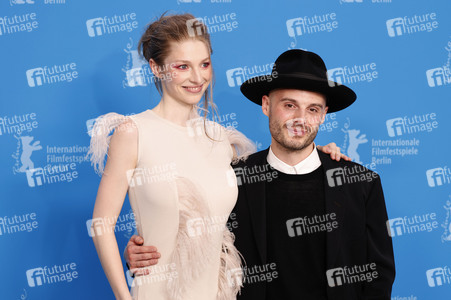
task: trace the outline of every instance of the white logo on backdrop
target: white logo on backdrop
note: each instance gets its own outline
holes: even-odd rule
[[[443,243],[444,242],[446,241],[451,242],[451,196],[450,194],[450,199],[447,201],[445,206],[443,207],[446,211],[446,217],[445,221],[442,225],[442,226],[445,230],[441,238]]]
[[[127,54],[127,60],[126,65],[121,70],[126,74],[126,78],[123,81],[123,88],[127,87],[146,86],[148,81],[146,77],[146,72],[145,67],[148,63],[142,58],[137,50],[132,50],[134,42],[131,37],[129,42],[124,50]]]
[[[14,156],[12,157],[16,159],[15,167],[13,169],[13,173],[23,173],[30,169],[34,169],[34,164],[32,160],[31,161],[31,156],[34,151],[41,150],[42,146],[40,145],[40,141],[33,141],[35,137],[29,136],[16,136],[15,134],[15,138],[19,141],[17,141],[17,150]]]
[[[342,148],[345,152],[344,153],[348,156],[355,162],[361,164],[360,156],[357,150],[360,144],[367,143],[366,134],[360,135],[360,130],[354,129],[350,129],[350,120],[351,119],[347,118],[347,122],[344,124],[344,128],[341,130],[346,134]]]

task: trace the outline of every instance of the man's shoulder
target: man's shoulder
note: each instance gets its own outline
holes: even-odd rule
[[[375,179],[379,177],[378,173],[373,170],[369,169],[370,165],[368,167],[358,163],[341,159],[340,161],[333,160],[330,156],[331,155],[319,152],[320,158],[325,171],[326,175],[335,173],[338,174],[349,175],[347,176],[353,175],[357,176],[358,175],[362,176],[368,174]]]
[[[250,155],[245,159],[240,160],[235,164],[232,165],[233,168],[238,168],[251,167],[256,165],[267,164],[267,162],[266,158],[268,153],[268,149],[267,149],[254,153]]]

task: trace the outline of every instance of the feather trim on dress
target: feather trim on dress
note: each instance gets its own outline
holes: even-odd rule
[[[226,130],[227,136],[231,145],[235,147],[237,154],[238,155],[232,159],[232,164],[236,164],[239,160],[246,160],[248,156],[256,152],[257,148],[254,142],[247,138],[244,134],[237,130],[233,127],[227,127]]]
[[[105,162],[105,157],[107,154],[109,145],[112,135],[109,133],[114,130],[117,126],[121,124],[130,118],[120,114],[114,113],[107,113],[109,114],[102,115],[97,118],[95,123],[91,131],[91,138],[89,150],[87,156],[90,160],[93,166],[96,173],[102,176],[104,169]]]
[[[213,259],[217,246],[213,239],[209,238],[208,220],[211,220],[211,214],[207,203],[202,197],[192,182],[185,178],[179,177],[176,180],[179,202],[179,230],[176,239],[176,246],[171,258],[171,261],[176,264],[178,275],[177,277],[167,282],[167,292],[170,300],[183,300],[184,293],[189,287],[199,276],[209,264],[214,263]],[[218,287],[218,300],[235,300],[236,296],[242,285],[242,278],[239,271],[241,268],[241,261],[239,252],[233,244],[234,239],[233,234],[224,226],[223,237],[220,260],[221,260]],[[234,279],[238,279],[235,283]]]
[[[232,300],[236,299],[237,294],[243,286],[243,269],[241,263],[242,256],[234,245],[235,238],[233,233],[226,228],[224,230],[222,247],[221,258],[221,264],[219,278],[219,283],[218,300]]]

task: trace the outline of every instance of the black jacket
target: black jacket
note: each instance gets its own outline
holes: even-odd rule
[[[365,174],[360,176],[372,176],[365,180],[361,179],[353,183],[345,183],[343,178],[333,182],[331,175],[338,168],[351,170],[359,167],[361,171],[364,167],[352,162],[342,160],[334,161],[326,154],[319,152],[320,159],[324,168],[325,178],[325,191],[326,213],[336,213],[338,224],[338,228],[327,234],[327,269],[341,268],[375,263],[378,277],[370,282],[361,282],[327,287],[328,300],[358,300],[363,299],[390,300],[392,286],[395,276],[394,258],[391,238],[388,233],[386,222],[388,218],[380,179],[377,174],[367,169]],[[246,161],[233,166],[237,175],[237,180],[241,182],[237,203],[231,215],[236,226],[232,230],[236,237],[235,245],[243,256],[248,266],[261,265],[267,264],[266,239],[266,229],[268,225],[266,221],[265,181],[250,183],[243,182],[243,178],[239,178],[238,168],[249,168],[260,165],[267,165],[266,159],[269,149],[250,155]],[[266,300],[266,282],[248,284],[244,283],[239,300]],[[303,299],[301,290],[298,298]]]

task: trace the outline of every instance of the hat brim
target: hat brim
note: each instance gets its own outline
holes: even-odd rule
[[[332,81],[305,75],[286,75],[280,74],[276,77],[269,75],[264,75],[252,78],[246,81],[241,85],[240,89],[244,96],[253,102],[259,105],[262,105],[262,97],[269,94],[270,91],[277,89],[293,89],[306,90],[320,93],[326,95],[326,104],[328,107],[328,113],[339,111],[349,106],[355,101],[357,97],[354,91],[346,86]]]

